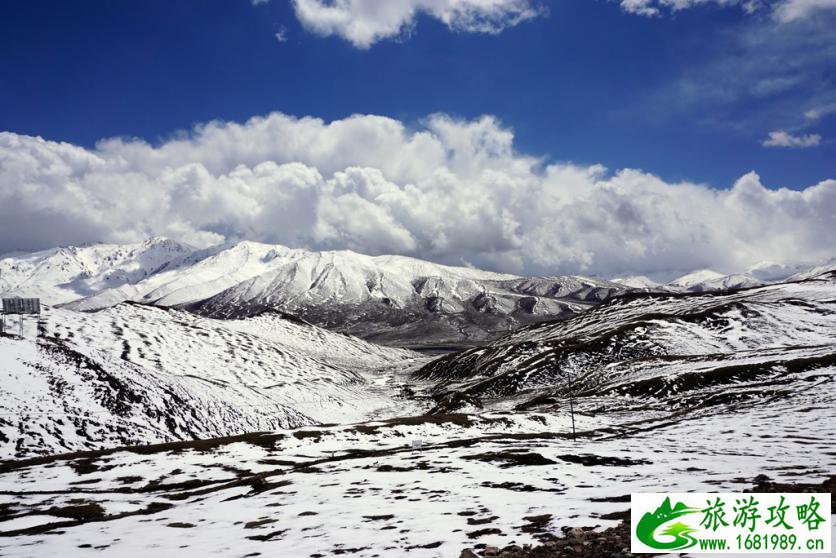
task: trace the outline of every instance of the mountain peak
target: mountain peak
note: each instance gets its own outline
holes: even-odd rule
[[[682,276],[669,283],[670,286],[688,288],[700,283],[717,279],[724,277],[725,275],[716,271],[708,269],[701,269]]]
[[[642,289],[656,288],[661,284],[643,275],[633,276],[619,277],[611,279],[611,282],[626,286],[631,288]]]
[[[161,235],[131,245],[102,244],[54,249],[1,260],[0,293],[40,297],[49,304],[67,304],[76,310],[98,310],[129,300],[166,307],[183,307],[212,316],[226,317],[245,316],[268,308],[295,314],[315,324],[366,336],[392,336],[431,339],[444,343],[489,339],[518,326],[569,316],[631,289],[701,292],[748,288],[765,284],[758,276],[747,274],[725,275],[707,268],[684,275],[668,285],[660,285],[645,276],[621,277],[612,281],[578,276],[524,277],[464,267],[449,266],[402,255],[369,256],[349,250],[315,251],[247,240],[238,240],[199,250]],[[786,268],[766,261],[756,266],[760,271]]]

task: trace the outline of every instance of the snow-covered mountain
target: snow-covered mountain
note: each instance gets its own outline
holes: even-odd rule
[[[636,289],[656,289],[660,287],[660,283],[640,274],[639,276],[630,276],[613,278],[611,281],[629,288]]]
[[[169,261],[194,252],[193,248],[165,238],[153,238],[140,243],[123,245],[103,244],[79,247],[64,247],[26,254],[11,254],[0,258],[0,292],[4,296],[24,296],[41,297],[46,303],[55,304],[73,301],[107,290],[135,284],[153,275]]]
[[[797,281],[809,279],[831,271],[836,270],[836,257],[835,257],[821,264],[799,272],[791,276],[788,280],[793,281]]]
[[[745,398],[761,389],[749,388],[787,380],[836,363],[836,273],[829,272],[812,279],[724,293],[659,293],[638,291],[618,296],[566,320],[525,327],[486,345],[432,361],[409,351],[386,348],[321,328],[273,311],[235,319],[206,318],[187,311],[128,303],[88,314],[50,307],[42,339],[0,337],[0,443],[6,456],[227,435],[326,422],[346,422],[427,410],[423,403],[398,398],[406,384],[424,391],[439,413],[482,405],[504,410],[554,404],[569,393],[664,399],[667,403],[739,396]],[[547,280],[502,280],[521,292],[539,296],[558,287]],[[568,292],[579,293],[577,285],[567,285]]]
[[[487,345],[438,359],[417,372],[417,379],[437,382],[436,393],[441,409],[447,411],[477,402],[508,407],[550,404],[570,393],[593,395],[618,394],[679,400],[686,398],[707,400],[713,397],[748,397],[757,391],[748,386],[787,382],[788,374],[803,373],[836,364],[836,272],[828,272],[811,279],[738,291],[706,294],[632,293],[614,299],[565,321],[526,327]]]
[[[280,267],[228,289],[211,298],[186,308],[204,315],[226,317],[245,315],[263,308],[279,308],[317,324],[381,342],[408,340],[422,344],[437,344],[481,341],[525,324],[571,315],[623,291],[623,287],[605,281],[574,277],[522,278],[463,268],[442,266],[409,258],[391,256],[370,257],[348,252],[316,253],[304,252],[285,259]]]
[[[602,280],[570,276],[527,278],[462,267],[450,267],[403,256],[368,256],[348,251],[318,252],[245,241],[196,251],[158,238],[145,244],[121,248],[110,246],[62,249],[6,258],[2,264],[15,274],[6,273],[3,294],[38,296],[72,310],[95,311],[128,301],[164,307],[183,308],[210,317],[230,318],[250,316],[269,308],[296,315],[316,324],[385,343],[431,345],[474,343],[503,334],[525,324],[572,315],[625,290],[624,286]],[[55,264],[56,254],[63,258]],[[54,269],[68,269],[60,274]]]
[[[10,255],[0,260],[0,295],[39,296],[46,302],[81,311],[97,311],[128,301],[168,308],[182,308],[208,317],[235,318],[256,315],[267,308],[293,314],[315,324],[385,344],[413,346],[471,346],[500,336],[522,326],[569,317],[618,295],[633,290],[667,292],[710,292],[757,287],[800,269],[765,262],[741,274],[726,275],[710,270],[696,271],[663,285],[643,276],[618,278],[612,281],[578,276],[522,277],[463,267],[446,266],[402,256],[369,256],[347,251],[319,252],[245,241],[198,250],[160,237],[139,244],[68,247],[28,254]],[[826,266],[813,269],[819,274]]]
[[[11,556],[65,556],[67,547],[80,556],[128,556],[198,554],[202,556],[257,555],[454,556],[467,547],[535,543],[571,527],[615,526],[625,508],[621,495],[653,491],[732,491],[763,473],[781,481],[819,482],[836,464],[832,449],[836,395],[836,271],[798,281],[721,293],[633,291],[612,297],[599,282],[479,276],[471,270],[414,288],[414,296],[442,293],[455,302],[475,283],[536,300],[572,295],[581,302],[604,301],[566,320],[524,327],[484,346],[433,360],[409,351],[385,348],[268,310],[234,319],[211,319],[178,309],[127,303],[89,313],[50,307],[43,338],[0,336],[0,456],[25,458],[0,461],[0,554]],[[173,258],[158,274],[190,269],[215,256],[234,259],[242,275],[266,264],[259,252],[217,250],[192,261],[190,255]],[[337,254],[321,279],[329,288],[304,292],[375,299],[351,280]],[[270,270],[251,277],[253,294],[294,288],[294,282],[276,284]],[[305,256],[293,276],[304,286],[315,268]],[[388,293],[403,292],[388,272],[378,285]],[[189,286],[180,281],[167,294],[188,299]],[[225,278],[206,273],[193,289]]]
[[[666,284],[667,287],[678,288],[684,290],[689,290],[707,282],[722,280],[724,276],[722,273],[707,269],[702,269],[684,275]]]
[[[752,288],[780,282],[799,280],[816,276],[836,268],[836,257],[812,266],[806,265],[788,265],[765,261],[757,264],[740,273],[724,274],[713,270],[705,269],[691,272],[665,284],[642,283],[643,278],[639,278],[631,283],[621,280],[613,280],[625,285],[665,292],[712,292]]]
[[[797,274],[812,270],[810,266],[800,265],[789,265],[768,261],[762,261],[748,268],[744,273],[761,281],[766,282],[779,282],[787,280]],[[812,275],[816,275],[826,270],[822,270]],[[831,264],[836,263],[834,259]]]
[[[716,272],[702,271],[678,279],[666,286],[667,290],[693,292],[712,292],[751,288],[765,285],[767,282],[762,281],[748,274],[738,274],[722,275]]]
[[[24,338],[0,337],[0,458],[85,449],[223,436],[325,422],[362,420],[395,407],[410,408],[395,397],[400,386],[392,383],[398,372],[420,364],[422,357],[409,351],[385,348],[270,312],[240,320],[212,320],[181,311],[126,304],[95,313],[81,313],[49,308],[45,334],[38,340],[30,330]]]
[[[269,271],[277,258],[293,252],[286,247],[243,241],[235,244],[217,246],[202,250],[196,250],[170,261],[155,273],[136,283],[117,289],[107,289],[76,301],[66,306],[75,310],[92,311],[109,307],[124,301],[134,301],[166,307],[178,307],[203,300],[239,283]]]

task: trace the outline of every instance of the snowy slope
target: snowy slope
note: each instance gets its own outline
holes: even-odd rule
[[[171,307],[192,303],[212,296],[232,286],[270,270],[277,259],[292,251],[285,247],[245,241],[191,252],[173,260],[153,275],[125,289],[104,290],[66,306],[70,308],[85,311],[99,310],[126,301],[132,301]]]
[[[800,272],[790,277],[788,280],[803,280],[815,277],[828,272],[836,270],[836,256],[828,261],[821,264]]]
[[[68,304],[70,309],[90,311],[106,308],[123,301],[134,301],[166,307],[181,307],[205,316],[228,318],[248,316],[269,308],[295,314],[313,323],[382,342],[427,345],[480,341],[514,329],[520,325],[571,315],[624,290],[623,286],[605,281],[578,277],[525,278],[462,267],[445,266],[402,256],[367,256],[349,251],[317,252],[249,242],[240,242],[192,253],[172,261],[153,275],[137,283],[103,291]]]
[[[72,301],[101,291],[134,284],[152,275],[169,261],[192,252],[193,248],[165,238],[153,238],[140,243],[124,245],[96,245],[81,247],[65,247],[27,254],[6,256],[0,260],[0,293],[4,296],[30,296],[43,298],[45,303],[54,304]]]
[[[516,328],[524,324],[573,314],[625,290],[620,286],[604,281],[573,277],[521,278],[464,268],[447,267],[404,257],[369,257],[350,252],[295,252],[273,270],[248,280],[188,308],[200,314],[223,317],[241,316],[266,308],[278,308],[320,325],[382,342],[397,342],[405,340],[426,344],[479,341]]]
[[[723,274],[712,270],[702,269],[684,275],[668,283],[668,286],[673,287],[678,287],[684,289],[688,289],[703,282],[721,279],[724,275]]]
[[[765,285],[769,281],[763,281],[747,273],[726,275],[710,270],[701,270],[681,277],[655,290],[678,292],[708,292],[757,287]]]
[[[629,507],[630,492],[739,492],[761,474],[783,482],[820,482],[836,469],[833,377],[836,367],[826,370],[800,377],[787,395],[751,399],[742,403],[695,408],[684,414],[681,408],[648,409],[645,399],[637,399],[626,409],[618,398],[579,398],[578,441],[572,441],[569,415],[562,409],[539,413],[427,416],[273,432],[227,439],[144,448],[138,451],[106,451],[0,464],[0,555],[19,557],[64,557],[69,549],[78,557],[213,556],[407,556],[419,558],[456,557],[465,547],[535,543],[571,527],[612,527]],[[423,440],[420,450],[411,448],[412,440]]]
[[[836,269],[836,257],[828,261],[811,266],[799,265],[788,265],[765,261],[757,264],[740,273],[734,273],[726,275],[712,270],[701,270],[687,274],[664,285],[653,286],[652,290],[678,292],[708,292],[751,288],[779,282],[800,280],[814,277],[823,273]]]
[[[767,283],[747,274],[732,274],[713,279],[709,279],[692,285],[686,289],[691,292],[702,292],[721,291],[750,288],[763,286]]]
[[[48,313],[47,337],[36,342],[33,338],[0,338],[0,455],[7,456],[219,436],[339,420],[360,420],[396,406],[392,399],[399,386],[390,383],[399,371],[408,369],[421,360],[412,352],[381,347],[269,313],[243,320],[221,321],[201,318],[185,312],[125,304],[97,313],[79,313],[53,308]]]
[[[632,288],[637,289],[654,289],[660,286],[660,283],[645,276],[629,276],[625,277],[620,277],[611,279],[612,282]]]
[[[473,401],[506,407],[523,406],[577,392],[604,393],[616,392],[642,396],[679,397],[691,396],[708,399],[729,389],[730,385],[740,386],[782,376],[788,369],[803,370],[836,363],[836,276],[831,273],[804,282],[780,284],[724,294],[682,294],[634,293],[617,298],[565,321],[524,328],[485,346],[436,360],[418,372],[417,378],[438,382],[436,390],[443,409],[449,410]]]

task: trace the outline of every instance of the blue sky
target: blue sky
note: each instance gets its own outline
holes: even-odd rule
[[[105,136],[137,136],[153,142],[211,119],[240,120],[272,111],[334,119],[358,113],[387,115],[410,123],[437,111],[469,118],[491,113],[516,132],[516,148],[554,160],[644,169],[670,180],[692,180],[726,188],[745,172],[756,169],[767,185],[800,188],[835,175],[836,113],[809,123],[803,113],[836,101],[836,62],[798,44],[812,29],[819,44],[836,49],[836,18],[826,11],[804,21],[775,25],[766,13],[749,15],[738,9],[707,6],[649,18],[630,14],[606,0],[567,0],[548,2],[549,13],[495,35],[452,31],[430,16],[419,16],[410,35],[359,49],[341,37],[321,37],[301,27],[288,0],[274,0],[254,7],[248,0],[216,0],[196,2],[87,0],[83,2],[5,2],[0,9],[0,41],[5,55],[0,65],[0,129],[90,146]],[[823,144],[809,148],[764,148],[761,143],[774,129],[821,135]],[[756,96],[751,92],[769,80],[782,80],[792,64],[791,82]],[[775,36],[767,51],[746,42],[768,33]],[[274,35],[281,30],[288,40],[280,43]]]
[[[836,228],[836,0],[177,0],[87,0],[80,2],[31,0],[0,4],[0,182],[1,253],[85,242],[131,242],[162,234],[198,246],[246,239],[314,249],[350,249],[369,254],[404,254],[440,262],[525,274],[669,275],[708,267],[731,273],[762,262],[811,263],[834,256]]]

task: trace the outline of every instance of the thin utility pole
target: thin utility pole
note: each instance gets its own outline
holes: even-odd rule
[[[573,378],[571,372],[567,372],[569,379],[569,386],[570,394],[569,392],[570,412],[571,416],[572,428],[573,441],[576,441],[576,432],[574,414],[574,399],[573,394],[574,390],[573,383]]]

